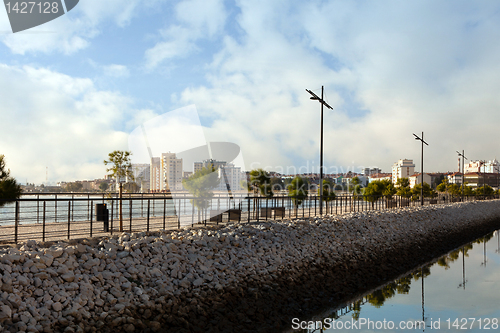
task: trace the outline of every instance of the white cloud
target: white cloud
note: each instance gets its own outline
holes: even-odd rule
[[[153,69],[163,62],[174,58],[183,57],[199,49],[196,43],[201,39],[212,38],[223,29],[227,14],[222,0],[188,0],[180,2],[176,5],[175,12],[178,23],[169,25],[159,32],[160,40],[152,47],[145,51],[145,56],[146,68]]]
[[[111,21],[121,27],[128,25],[134,16],[143,11],[144,8],[150,8],[165,0],[156,0],[145,2],[137,0],[130,0],[125,2],[118,0],[108,0],[104,1],[94,0],[79,1],[75,8],[61,17],[42,25],[16,34],[8,33],[0,33],[0,40],[15,54],[35,53],[40,52],[49,54],[55,52],[66,54],[71,54],[88,47],[92,39],[100,33],[102,24]],[[6,32],[11,30],[7,15],[5,11],[0,10],[0,31]]]
[[[420,148],[411,135],[423,131],[430,145],[425,152],[426,166],[435,172],[456,169],[456,150],[465,148],[473,159],[498,157],[498,148],[494,143],[500,118],[498,90],[500,85],[498,58],[500,49],[496,43],[500,26],[490,3],[481,7],[465,2],[449,4],[430,2],[363,2],[363,7],[358,3],[334,2],[295,3],[273,2],[254,3],[239,1],[240,13],[237,23],[242,32],[239,38],[226,37],[223,49],[215,56],[207,75],[209,85],[185,89],[181,96],[181,102],[196,104],[201,114],[215,119],[206,136],[229,138],[241,146],[247,162],[257,161],[264,165],[280,166],[317,159],[319,143],[319,104],[311,101],[304,89],[316,89],[323,85],[335,111],[325,111],[325,166],[378,166],[387,171],[399,158],[412,158],[419,166]]]
[[[0,99],[2,103],[0,110],[2,117],[2,132],[0,136],[1,153],[5,154],[13,176],[23,183],[27,177],[29,182],[41,183],[45,181],[46,166],[49,170],[49,181],[91,179],[104,176],[105,168],[102,162],[110,151],[127,148],[128,133],[120,129],[134,111],[131,106],[132,100],[114,92],[97,90],[90,79],[74,78],[42,68],[24,67],[13,67],[0,64]]]
[[[129,70],[126,66],[122,65],[112,64],[111,65],[103,66],[104,75],[118,78],[123,78],[127,77],[131,74]]]

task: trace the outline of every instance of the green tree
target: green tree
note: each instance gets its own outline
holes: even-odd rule
[[[371,182],[364,188],[363,195],[363,200],[368,201],[366,202],[371,202],[372,206],[373,209],[376,202],[383,196],[387,186],[390,181],[384,180],[376,180]]]
[[[105,182],[101,182],[99,185],[99,189],[104,192],[108,189],[108,183]]]
[[[423,185],[423,194],[424,198],[427,197],[431,197],[431,198],[435,196],[435,192],[431,189],[430,185],[424,182]],[[422,185],[420,184],[416,184],[413,188],[411,192],[412,194],[412,200],[416,201],[420,197]]]
[[[66,184],[65,189],[66,192],[81,192],[83,188],[83,184],[80,182],[71,182]]]
[[[255,169],[250,172],[250,185],[254,190],[255,195],[260,189],[260,194],[265,197],[269,198],[273,197],[273,193],[271,183],[271,178],[268,172],[262,169]]]
[[[200,216],[200,212],[207,209],[211,200],[213,196],[213,190],[216,188],[220,181],[217,173],[214,168],[204,168],[196,172],[188,178],[182,181],[184,187],[191,193],[193,197],[190,201],[198,210],[198,220],[201,221]]]
[[[104,160],[105,165],[111,164],[111,167],[105,170],[110,173],[108,175],[116,180],[119,184],[119,222],[120,232],[123,232],[122,198],[123,188],[123,184],[120,179],[127,178],[134,180],[130,157],[132,152],[126,151],[114,151],[108,154],[109,160]]]
[[[406,198],[410,198],[411,196],[411,192],[409,179],[407,178],[398,178],[396,185],[397,189],[396,194],[402,197]]]
[[[14,202],[15,200],[19,199],[22,194],[22,189],[20,185],[16,181],[13,177],[10,177],[10,170],[6,168],[5,159],[4,155],[0,155],[0,207],[10,202]]]
[[[288,188],[289,193],[288,194],[292,199],[293,203],[297,211],[298,208],[307,197],[308,195],[307,181],[303,178],[299,176],[296,176],[292,181]]]
[[[480,195],[482,196],[484,195],[489,196],[494,194],[494,190],[488,185],[484,186],[482,186],[477,188],[476,191],[476,195]]]
[[[447,190],[451,195],[455,196],[459,196],[461,193],[461,186],[459,184],[453,183],[448,185]]]
[[[326,214],[328,214],[328,207],[329,207],[328,203],[331,201],[335,200],[336,196],[334,189],[334,185],[332,181],[330,180],[324,179],[323,182],[323,199],[326,203]],[[320,194],[320,188],[318,188],[318,197]]]
[[[463,194],[466,196],[473,196],[475,195],[475,191],[471,186],[467,186],[466,183],[464,187]]]
[[[444,193],[442,192],[447,192],[448,190],[449,183],[447,178],[444,178],[442,182],[438,185],[437,184],[436,190],[439,192]]]

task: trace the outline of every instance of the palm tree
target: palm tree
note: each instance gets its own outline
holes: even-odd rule
[[[127,151],[114,151],[108,154],[109,159],[108,161],[104,160],[104,165],[112,164],[112,166],[105,171],[110,172],[109,176],[116,179],[119,184],[119,210],[120,232],[123,232],[122,198],[123,186],[121,179],[126,178],[134,179],[130,158],[131,152]]]
[[[306,198],[307,198],[308,194],[307,183],[304,178],[299,177],[301,176],[296,176],[292,181],[290,185],[289,186],[289,195],[294,203],[295,208],[297,213],[298,205],[299,207]]]
[[[198,213],[198,221],[201,222],[200,213],[203,210],[205,210],[209,207],[209,203],[213,196],[213,190],[219,183],[219,179],[216,171],[213,167],[211,168],[203,168],[195,173],[187,179],[184,179],[182,182],[184,187],[193,195],[193,199],[190,200],[193,205],[197,207]]]

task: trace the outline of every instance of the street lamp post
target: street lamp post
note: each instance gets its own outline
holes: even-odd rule
[[[324,87],[322,86],[321,94],[321,98],[318,97],[315,93],[310,90],[306,89],[307,92],[313,96],[310,99],[319,101],[321,105],[321,116],[320,137],[320,192],[320,215],[322,215],[323,199],[323,105],[330,109],[334,109],[324,101],[323,97],[324,91]]]
[[[462,159],[462,199],[463,201],[464,191],[464,184],[465,180],[464,169],[464,159],[468,159],[464,156],[464,150],[462,150],[462,153],[456,151],[458,154],[460,158],[461,155]]]
[[[423,165],[423,154],[424,142],[427,146],[428,145],[424,140],[423,138],[424,136],[422,131],[422,136],[421,138],[419,137],[415,134],[412,135],[414,135],[416,140],[420,140],[422,144],[421,151],[421,206],[425,205],[424,204],[423,191],[423,178],[424,174]]]

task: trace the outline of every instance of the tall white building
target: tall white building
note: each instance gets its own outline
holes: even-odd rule
[[[162,153],[161,158],[161,162],[162,182],[165,190],[182,190],[183,166],[182,159],[176,158],[176,153]]]
[[[237,191],[241,189],[240,183],[244,176],[241,170],[241,167],[237,167],[231,163],[227,163],[226,165],[218,168],[218,175],[220,181],[217,190],[223,191],[227,191],[227,183],[230,187],[231,191]]]
[[[393,184],[397,184],[396,183],[399,178],[408,178],[414,174],[414,172],[415,164],[413,164],[413,160],[405,159],[401,159],[393,165],[392,170],[392,180]]]
[[[150,190],[153,191],[159,191],[163,190],[162,182],[161,161],[159,157],[153,157],[152,159],[151,157],[150,172]]]

